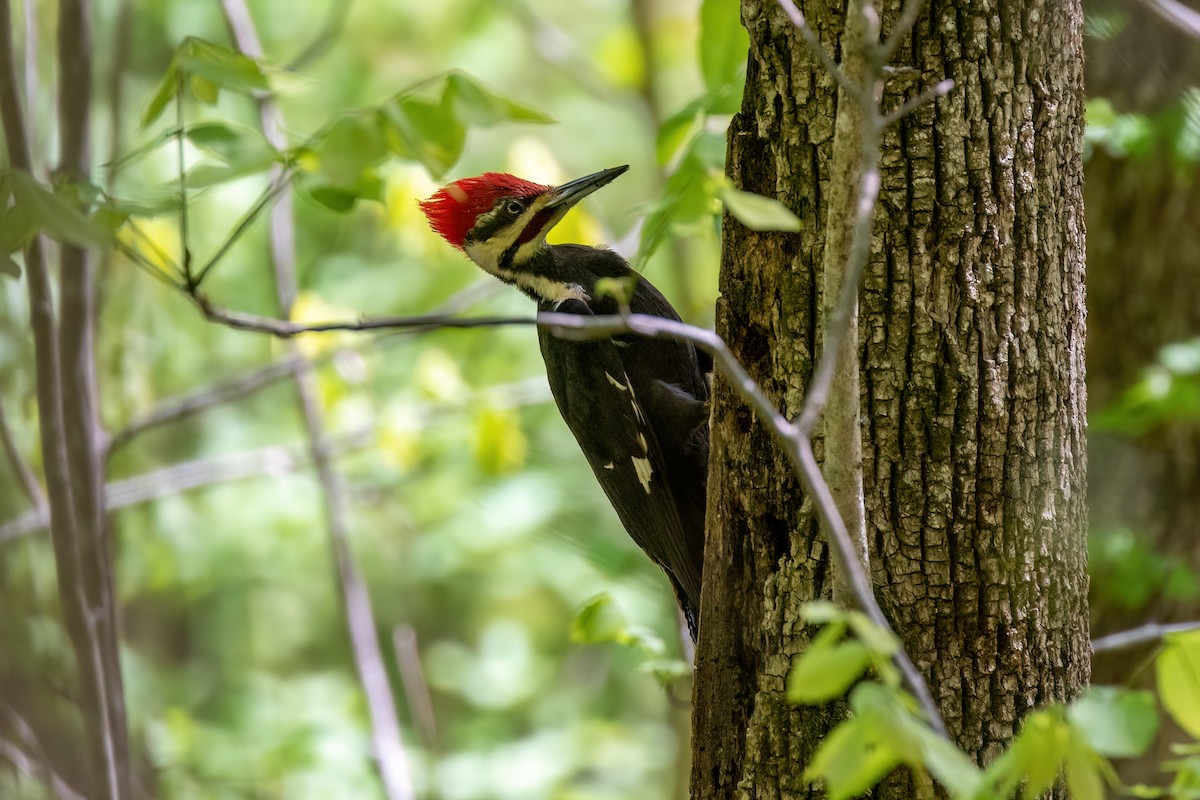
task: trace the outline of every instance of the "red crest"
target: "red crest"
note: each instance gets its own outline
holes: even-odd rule
[[[491,210],[500,197],[532,198],[546,191],[551,187],[530,182],[507,173],[486,173],[477,177],[461,179],[440,189],[429,198],[419,203],[432,228],[455,247],[461,249],[466,235],[474,226],[479,216]]]

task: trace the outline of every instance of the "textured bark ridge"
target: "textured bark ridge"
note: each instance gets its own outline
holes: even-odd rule
[[[1084,241],[1081,150],[1083,120],[1081,14],[1078,3],[957,1],[930,3],[892,65],[911,69],[892,75],[884,95],[887,109],[946,77],[958,84],[952,95],[906,119],[886,133],[875,237],[860,302],[861,381],[866,529],[879,598],[930,686],[957,743],[985,761],[995,756],[1033,706],[1073,696],[1088,676],[1085,540]],[[804,601],[829,596],[833,582],[827,552],[783,455],[727,385],[718,379],[714,392],[708,543],[694,716],[693,798],[821,797],[802,777],[803,768],[837,712],[790,707],[782,693],[790,663],[809,636],[797,617]],[[836,115],[836,88],[772,1],[743,0],[742,16],[752,38],[743,108],[730,127],[728,173],[740,188],[780,199],[805,223],[800,234],[755,233],[726,218],[717,330],[788,416],[798,413],[817,349],[829,158]],[[842,3],[807,2],[802,6],[811,25],[835,56],[844,20]],[[914,797],[919,791],[903,775],[878,791],[880,797]],[[898,13],[899,2],[881,4],[885,33]]]

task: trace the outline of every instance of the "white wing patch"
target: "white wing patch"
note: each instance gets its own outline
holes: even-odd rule
[[[638,478],[644,489],[648,495],[651,491],[651,479],[653,472],[652,466],[648,458],[631,457]]]
[[[618,380],[606,371],[605,376],[610,383],[619,390],[623,392],[629,390],[629,387],[624,383]]]
[[[615,466],[613,462],[610,462],[604,465],[604,469],[608,470],[612,470],[616,467]]]

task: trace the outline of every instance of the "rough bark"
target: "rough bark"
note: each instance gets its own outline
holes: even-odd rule
[[[946,77],[958,84],[951,96],[908,117],[884,137],[881,196],[859,318],[866,529],[877,592],[917,665],[924,670],[954,739],[983,763],[996,755],[1032,706],[1072,697],[1089,676],[1085,514],[1081,12],[1078,4],[956,1],[930,4],[893,64],[915,68],[890,80],[884,97],[887,108]],[[832,593],[829,557],[784,457],[725,382],[714,386],[707,560],[695,696],[693,798],[821,797],[802,777],[803,768],[839,710],[791,707],[784,697],[784,676],[810,635],[798,618],[802,603]],[[823,243],[837,102],[834,85],[773,2],[742,0],[742,18],[752,37],[743,107],[730,126],[727,172],[739,188],[778,198],[803,220],[800,234],[755,233],[726,218],[717,330],[788,416],[798,413],[819,341]],[[838,54],[844,4],[807,2],[802,10],[828,48]],[[880,797],[913,797],[918,790],[902,775],[877,792]],[[885,33],[900,4],[881,4]]]

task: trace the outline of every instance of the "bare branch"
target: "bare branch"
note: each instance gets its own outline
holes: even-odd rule
[[[243,452],[203,458],[174,464],[133,477],[111,482],[105,488],[105,511],[109,513],[179,493],[212,485],[258,477],[277,476],[298,470],[311,463],[310,455],[300,445],[276,445]],[[0,542],[37,532],[45,528],[49,522],[47,514],[32,510],[0,525]],[[373,440],[373,431],[368,428],[331,440],[330,447],[335,454],[342,454],[364,447]]]
[[[10,761],[16,769],[30,778],[49,787],[60,800],[84,800],[84,796],[77,792],[44,761],[27,752],[18,743],[0,736],[0,755]]]
[[[907,0],[896,23],[883,44],[879,46],[876,55],[877,65],[882,66],[887,64],[898,49],[904,38],[913,28],[924,5],[924,0]]]
[[[866,534],[862,511],[860,417],[858,382],[857,297],[872,238],[873,218],[880,186],[880,138],[888,119],[881,115],[877,98],[884,66],[919,14],[919,1],[908,0],[894,33],[882,46],[878,43],[879,19],[872,3],[861,0],[848,8],[843,50],[846,54],[841,72],[833,74],[849,97],[839,98],[834,147],[834,183],[857,185],[857,196],[840,195],[828,212],[829,226],[822,266],[827,302],[821,355],[814,370],[796,426],[796,435],[784,443],[795,469],[815,505],[835,557],[836,585],[844,585],[876,625],[891,630],[877,602],[867,569]],[[945,726],[923,676],[902,648],[894,658],[907,686],[921,704],[931,726],[945,738]],[[834,391],[840,411],[835,420],[827,420],[825,433],[828,479],[823,475],[813,453],[811,435],[830,398]],[[830,60],[797,10],[788,16],[831,72]],[[841,278],[836,304],[829,308],[834,278]],[[853,222],[848,245],[844,220],[852,216]],[[850,149],[856,140],[858,153],[855,159]],[[835,464],[829,456],[837,448],[838,460]]]
[[[208,319],[234,329],[263,333],[285,339],[307,333],[337,331],[370,331],[387,330],[397,333],[420,333],[446,328],[464,329],[537,324],[537,320],[530,317],[496,317],[462,318],[441,314],[406,317],[381,317],[347,321],[333,321],[322,323],[297,323],[286,320],[232,311],[213,305],[202,294],[192,297]]]
[[[286,65],[286,69],[294,71],[299,69],[324,54],[333,44],[340,35],[344,27],[345,21],[351,10],[352,0],[331,0],[325,21],[316,37],[291,61]]]
[[[186,394],[165,400],[153,410],[129,423],[111,439],[108,448],[109,457],[141,434],[160,426],[182,420],[216,406],[242,398],[293,374],[298,369],[319,365],[336,356],[339,351],[307,360],[293,353],[263,366],[254,368],[232,379],[199,388]],[[452,315],[468,308],[497,289],[500,285],[492,279],[481,279],[450,297],[435,310],[434,315]],[[372,338],[358,350],[374,346],[406,331],[391,331]]]
[[[1126,649],[1145,644],[1156,642],[1170,635],[1195,631],[1200,631],[1200,620],[1180,623],[1170,624],[1149,623],[1133,629],[1108,635],[1092,641],[1092,649],[1094,654]]]
[[[1162,19],[1187,35],[1196,38],[1200,38],[1200,12],[1190,8],[1175,0],[1142,0],[1143,5]]]
[[[194,277],[194,286],[200,286],[209,273],[249,228],[264,208],[290,187],[291,174],[288,170],[277,167],[270,182],[250,209],[241,219],[233,231]]]
[[[107,563],[92,513],[98,505],[92,493],[96,486],[96,429],[91,423],[94,397],[72,397],[71,417],[64,417],[64,380],[71,381],[73,391],[87,392],[88,347],[86,320],[71,318],[65,358],[62,352],[53,307],[53,292],[40,236],[35,236],[27,247],[25,261],[31,324],[33,331],[41,444],[49,502],[49,518],[55,554],[57,584],[64,622],[72,644],[82,692],[88,748],[87,760],[98,797],[116,798],[130,794],[119,667],[114,673],[115,641],[110,591],[106,594]],[[63,150],[62,169],[70,178],[85,170],[91,54],[87,6],[67,2],[59,11],[60,92],[60,140]],[[0,108],[11,167],[30,171],[32,164],[29,140],[17,88],[9,0],[0,0]],[[81,276],[73,274],[63,287],[64,308],[75,309],[77,300],[90,298],[90,289]]]
[[[438,749],[438,736],[436,720],[431,694],[422,668],[415,629],[409,624],[395,626],[392,636],[396,660],[408,706],[415,726],[420,733],[427,750],[434,751]]]
[[[413,781],[367,587],[357,567],[349,542],[345,489],[335,469],[318,400],[318,392],[314,374],[305,366],[293,371],[298,401],[309,435],[311,454],[324,495],[327,528],[343,602],[353,655],[370,714],[376,758],[383,787],[390,800],[414,800]],[[271,256],[281,317],[289,317],[297,294],[291,188],[288,172],[277,164],[263,202],[269,202],[276,191],[280,201],[272,207],[270,231]],[[244,0],[223,0],[225,15],[240,50],[251,57],[262,58],[262,52],[252,18]],[[278,150],[286,149],[282,114],[269,95],[257,96],[262,130],[267,141]],[[203,277],[244,230],[259,210],[256,206],[204,269]],[[294,357],[303,358],[293,341],[289,348]]]
[[[844,73],[825,48],[817,35],[808,24],[800,8],[796,5],[795,0],[777,0],[778,4],[800,34],[810,49],[819,59],[840,87],[852,98],[858,98],[866,92],[865,88],[854,84]]]
[[[949,93],[955,86],[953,79],[946,79],[924,90],[916,96],[910,99],[884,117],[882,123],[884,127],[890,126],[917,109]]]
[[[301,469],[311,463],[311,454],[298,445],[276,445],[248,451],[202,458],[174,464],[129,478],[111,482],[105,488],[105,512],[109,513],[174,494],[215,484],[257,477],[280,475]],[[494,407],[509,408],[548,402],[550,397],[544,378],[521,380],[480,390],[478,395]],[[0,542],[41,531],[49,524],[49,513],[34,509],[0,524]],[[339,457],[367,446],[374,440],[374,429],[365,427],[329,440],[329,450],[332,457]],[[420,419],[428,419],[438,412],[440,407],[432,404],[419,404],[412,407],[413,414]]]
[[[0,440],[10,464],[27,496],[34,507],[40,512],[45,512],[46,506],[46,499],[37,480],[36,476],[18,448],[14,438],[2,403],[0,403]]]
[[[92,252],[64,242],[60,247],[60,354],[62,418],[67,450],[71,500],[75,513],[70,556],[76,560],[75,590],[79,598],[90,667],[80,673],[85,712],[91,719],[90,744],[101,760],[105,796],[114,800],[132,795],[124,694],[118,642],[117,604],[104,504],[104,466],[95,359],[96,267]],[[91,176],[91,114],[93,74],[91,0],[60,0],[58,12],[58,136],[61,154],[56,172],[69,181],[89,181]]]
[[[292,374],[298,369],[308,368],[308,362],[300,356],[290,354],[263,367],[257,368],[227,381],[203,388],[194,392],[166,400],[147,414],[131,421],[111,439],[107,452],[110,457],[136,437],[154,428],[188,418],[209,408],[241,398]]]

